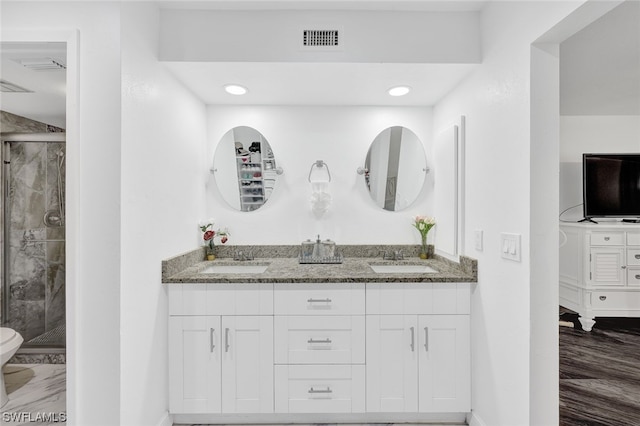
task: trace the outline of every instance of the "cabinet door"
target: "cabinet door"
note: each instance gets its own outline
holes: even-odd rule
[[[226,413],[270,413],[274,412],[273,391],[274,387],[273,374],[273,316],[222,316],[222,344],[221,350],[223,362],[222,367],[222,411]]]
[[[418,356],[417,315],[369,315],[366,319],[366,348],[367,360],[366,369],[367,391],[367,412],[416,412],[418,408]]]
[[[468,315],[425,315],[418,317],[419,327],[419,412],[470,412],[470,324]]]
[[[605,285],[625,285],[625,276],[623,267],[625,257],[623,248],[592,248],[590,254],[590,280],[591,284],[600,286]]]
[[[220,316],[171,316],[169,320],[169,331],[170,409],[172,413],[217,413],[221,411],[221,398],[220,375],[221,371],[220,346]]]

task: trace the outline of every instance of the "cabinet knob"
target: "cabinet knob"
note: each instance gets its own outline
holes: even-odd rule
[[[332,389],[329,387],[328,387],[324,389],[314,389],[312,386],[308,391],[309,394],[319,394],[317,393],[324,394],[328,394],[332,393]]]
[[[333,301],[329,298],[321,299],[310,298],[306,301],[309,303],[330,303]]]
[[[626,269],[626,265],[624,265],[620,267],[623,269]]]
[[[636,274],[635,277],[635,279],[639,279],[640,281],[640,274]]]
[[[635,259],[640,259],[640,254],[637,254],[633,257],[635,257]]]
[[[311,338],[306,342],[309,344],[331,344],[332,342],[333,341],[329,338],[328,338],[321,340]]]
[[[607,298],[607,296],[599,296],[599,298],[601,301],[605,301]]]
[[[610,239],[610,237],[604,237],[605,242],[606,241],[609,241]]]

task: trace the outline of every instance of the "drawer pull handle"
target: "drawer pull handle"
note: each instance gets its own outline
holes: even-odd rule
[[[411,335],[411,344],[410,342],[411,351],[414,352],[415,350],[415,338],[414,331],[415,333],[414,327],[410,327]]]
[[[610,237],[604,237],[605,242],[606,241],[609,241],[610,239]]]
[[[601,301],[605,301],[607,298],[607,296],[599,296],[599,298]]]
[[[311,298],[306,301],[309,303],[330,303],[333,301],[329,298],[321,299],[315,299]]]
[[[311,338],[306,342],[309,344],[331,344],[332,342],[333,341],[329,338],[324,339],[322,340],[318,340]]]
[[[635,259],[640,259],[640,254],[637,254],[633,257],[635,257]]]
[[[214,328],[210,328],[210,352],[213,352],[215,347],[214,340],[214,334],[215,330]]]
[[[328,387],[325,389],[314,389],[312,386],[308,391],[309,394],[325,394],[332,393],[332,389],[329,387]]]
[[[425,334],[425,344],[424,342],[425,351],[429,352],[429,344],[428,346],[429,340],[428,331],[428,327],[426,327],[424,328]]]
[[[229,328],[225,328],[225,352],[229,352],[228,351],[230,347],[229,340]]]
[[[635,277],[635,279],[640,279],[640,274],[636,274]]]

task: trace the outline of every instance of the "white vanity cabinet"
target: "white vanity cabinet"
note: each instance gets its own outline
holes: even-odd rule
[[[361,283],[200,284],[172,284],[168,285],[169,303],[169,337],[170,411],[184,422],[235,421],[234,413],[245,413],[242,418],[250,422],[274,421],[288,423],[302,422],[310,414],[316,420],[377,422],[390,420],[431,420],[445,416],[442,421],[460,421],[470,409],[470,283]],[[206,414],[210,417],[191,417]]]
[[[426,283],[388,284],[367,284],[366,347],[367,412],[470,412],[470,284]]]
[[[169,286],[169,380],[170,412],[175,413],[273,413],[273,284],[178,284]]]
[[[608,317],[633,317],[640,316],[640,225],[604,222],[598,224],[584,223],[574,224],[564,223],[559,226],[565,240],[560,248],[559,288],[560,304],[581,314],[580,321],[584,330],[590,331],[595,323],[595,318],[599,316]]]

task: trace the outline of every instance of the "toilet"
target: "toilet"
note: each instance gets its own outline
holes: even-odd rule
[[[12,329],[8,328],[0,327],[0,360],[1,362],[0,367],[4,368],[5,364],[11,359],[23,342],[23,339],[21,335]],[[8,402],[8,397],[5,386],[4,375],[3,372],[0,376],[0,408]]]

